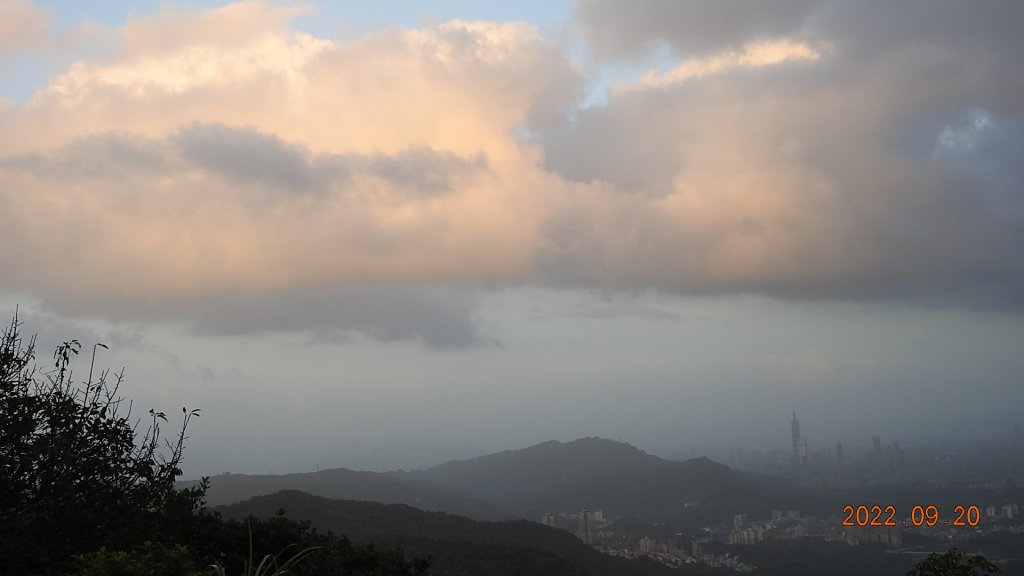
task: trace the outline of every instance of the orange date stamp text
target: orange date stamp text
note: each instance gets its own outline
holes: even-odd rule
[[[971,527],[979,526],[981,516],[979,506],[971,505],[967,506],[959,505],[954,506],[952,516],[948,518],[940,517],[939,507],[932,505],[917,505],[912,507],[908,518],[897,520],[897,510],[895,506],[891,505],[884,506],[878,505],[867,506],[863,505],[858,506],[846,505],[843,509],[844,518],[842,522],[842,526],[912,526],[916,527],[927,526],[932,527],[936,526]]]

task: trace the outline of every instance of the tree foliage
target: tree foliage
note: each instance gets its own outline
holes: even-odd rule
[[[35,338],[22,339],[16,315],[0,336],[0,555],[5,573],[50,574],[66,570],[72,556],[105,547],[128,550],[159,533],[178,529],[169,522],[174,515],[190,517],[200,508],[204,487],[183,491],[173,485],[179,475],[187,424],[199,412],[182,409],[180,430],[171,441],[163,438],[161,426],[168,422],[166,414],[150,410],[143,425],[119,394],[124,375],[101,371],[94,379],[92,365],[87,379],[77,384],[70,365],[81,349],[78,340],[66,341],[56,349],[52,370],[41,370],[35,363]]]
[[[71,366],[82,347],[76,339],[62,343],[54,353],[52,369],[42,371],[35,362],[35,338],[22,339],[17,315],[0,335],[0,574],[14,576],[76,573],[80,576],[118,576],[212,574],[214,564],[229,574],[243,574],[255,554],[288,554],[288,550],[317,549],[287,566],[290,575],[337,574],[375,576],[423,576],[430,565],[424,560],[406,561],[399,549],[379,550],[328,534],[317,534],[308,524],[279,517],[245,522],[227,521],[202,506],[209,480],[204,479],[191,489],[176,489],[188,424],[199,413],[182,408],[179,431],[168,440],[161,429],[169,420],[166,414],[152,410],[142,419],[132,416],[132,405],[118,394],[125,375],[102,371],[94,375],[95,347],[87,378],[76,383]]]
[[[289,568],[288,573],[298,576],[344,575],[349,576],[426,576],[430,565],[428,561],[421,559],[406,560],[401,550],[397,548],[378,549],[371,545],[355,544],[346,537],[329,533],[320,533],[307,521],[297,521],[287,518],[281,509],[277,515],[267,518],[248,517],[244,520],[230,520],[217,523],[217,530],[197,545],[196,551],[223,567],[226,574],[245,574],[263,554],[273,554],[285,559],[308,549],[315,549]]]
[[[1000,568],[980,555],[976,555],[968,558],[963,550],[954,547],[943,554],[931,554],[928,558],[917,564],[908,572],[906,576],[977,576],[1000,573]]]
[[[148,541],[130,551],[112,551],[102,548],[97,551],[76,556],[78,567],[74,575],[79,576],[197,576],[203,573],[195,570],[192,556],[187,548],[180,545],[168,547],[158,543]]]

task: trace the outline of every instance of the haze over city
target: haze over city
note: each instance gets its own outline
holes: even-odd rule
[[[641,12],[625,2],[103,2],[0,0],[0,310],[37,334],[40,363],[65,339],[83,343],[74,369],[84,374],[96,342],[98,368],[125,369],[124,393],[143,409],[202,409],[189,428],[185,478],[224,472],[280,473],[339,467],[377,470],[422,467],[541,442],[593,436],[620,439],[661,457],[678,458],[736,447],[789,450],[791,413],[796,409],[808,446],[870,446],[874,435],[903,441],[1009,435],[1022,423],[1024,356],[1024,108],[1024,5],[1013,2],[786,0],[768,3],[655,1]]]

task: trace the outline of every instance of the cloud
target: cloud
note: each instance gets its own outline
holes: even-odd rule
[[[414,195],[436,195],[454,191],[471,181],[476,173],[486,171],[486,159],[481,153],[471,158],[461,158],[450,153],[423,148],[403,150],[392,154],[375,154],[370,156],[329,154],[313,155],[302,146],[288,143],[275,136],[260,133],[253,130],[232,128],[219,124],[195,124],[186,126],[170,137],[186,162],[209,173],[218,175],[241,186],[253,185],[286,192],[326,192],[333,187],[352,187],[357,176],[364,175],[378,180],[392,189]]]
[[[78,60],[47,83],[28,103],[0,106],[0,290],[33,294],[61,313],[167,321],[181,317],[209,333],[259,332],[313,325],[327,338],[355,330],[384,340],[419,339],[436,347],[479,342],[469,304],[435,296],[440,287],[546,285],[710,295],[754,293],[783,298],[906,299],[1017,307],[1024,282],[1024,215],[1019,211],[1021,166],[1006,148],[1021,138],[1024,97],[1019,40],[1008,32],[1008,3],[979,9],[965,29],[977,43],[952,34],[964,10],[942,2],[919,24],[909,6],[880,5],[875,13],[839,3],[793,1],[774,6],[700,2],[654,5],[656,18],[621,15],[617,4],[581,3],[579,11],[596,53],[625,58],[652,43],[668,42],[674,62],[610,93],[608,104],[579,109],[585,78],[564,47],[525,23],[450,22],[416,29],[387,29],[346,44],[293,32],[287,26],[299,8],[247,1],[210,11],[169,9],[125,24],[119,50]]]
[[[37,48],[45,45],[49,28],[53,17],[51,12],[36,6],[28,0],[0,0],[0,64],[19,51]]]
[[[418,340],[428,347],[442,349],[495,344],[479,332],[474,315],[474,299],[467,291],[438,287],[385,286],[346,286],[322,289],[277,291],[269,293],[233,295],[206,299],[191,303],[181,311],[182,317],[191,319],[196,329],[203,333],[218,335],[237,335],[274,332],[310,332],[316,341],[331,342],[359,334],[384,342]]]
[[[286,33],[289,21],[298,16],[313,12],[312,6],[293,2],[278,5],[266,0],[256,0],[231,3],[210,9],[200,9],[190,8],[186,5],[164,5],[156,15],[133,15],[121,31],[122,59],[133,60],[162,56],[180,57],[182,53],[189,54],[192,49],[222,49],[245,48],[262,35]]]
[[[953,39],[950,33],[965,14],[958,3],[940,3],[925,13],[926,28],[909,7],[878,6],[860,11],[858,25],[836,15],[847,13],[847,3],[793,3],[794,14],[753,28],[733,27],[692,50],[705,50],[700,57],[686,55],[685,30],[716,10],[733,10],[734,21],[759,22],[756,8],[734,4],[680,3],[656,18],[613,17],[614,6],[586,2],[579,5],[583,20],[632,46],[667,41],[682,60],[666,73],[652,72],[612,93],[607,104],[582,110],[571,129],[550,132],[544,140],[546,167],[579,184],[603,183],[607,187],[579,186],[574,204],[588,208],[547,221],[560,250],[546,254],[541,267],[549,281],[573,285],[652,286],[681,293],[756,293],[785,298],[905,299],[1019,307],[1022,271],[1020,214],[1003,210],[1008,201],[1005,185],[999,202],[993,202],[992,172],[1002,172],[999,182],[1015,181],[1020,169],[1003,162],[970,172],[949,156],[936,157],[935,143],[970,110],[985,110],[998,132],[1019,128],[1024,89],[1007,71],[1021,68],[1011,54],[1024,47],[1002,24],[1015,7],[985,8],[971,13],[973,40]],[[887,47],[882,55],[868,50],[878,41]],[[760,58],[753,46],[772,46]]]
[[[305,147],[248,129],[235,129],[220,125],[190,124],[162,139],[108,133],[75,140],[56,150],[8,157],[0,160],[0,181],[5,182],[0,198],[8,233],[3,263],[12,271],[4,280],[9,290],[36,290],[70,310],[113,299],[128,307],[229,293],[357,283],[479,279],[507,274],[508,258],[519,259],[521,246],[500,246],[517,233],[518,222],[475,224],[492,208],[496,219],[523,208],[488,189],[498,182],[482,154],[465,159],[445,151],[414,149],[388,154],[313,154]]]
[[[256,184],[283,191],[305,191],[313,187],[318,179],[335,180],[346,175],[343,168],[320,176],[307,157],[307,153],[298,146],[291,145],[272,135],[266,135],[255,131],[234,129],[218,124],[189,124],[172,137],[188,163],[209,173],[214,173],[241,184]]]
[[[317,326],[292,294],[350,290],[338,302],[359,301],[382,316],[376,323],[351,310],[320,316],[324,336],[354,329],[384,340],[417,338],[434,347],[480,342],[467,307],[420,295],[419,284],[523,282],[540,239],[535,230],[546,188],[536,165],[537,150],[515,142],[513,131],[568,105],[583,79],[570,62],[528,25],[453,22],[417,30],[389,30],[345,46],[284,30],[275,7],[250,2],[216,14],[165,11],[151,19],[132,19],[120,33],[128,39],[119,54],[77,62],[42,88],[29,103],[0,109],[5,124],[14,128],[0,135],[0,203],[3,223],[2,290],[35,295],[61,313],[156,321],[183,319],[206,331],[274,330],[268,323],[232,321],[216,309],[252,317],[230,302],[263,302],[288,309]],[[213,22],[234,10],[246,15],[230,39],[221,39]],[[204,302],[224,302],[208,314],[194,313]],[[284,312],[265,315],[291,326]],[[145,41],[154,21],[162,31]]]
[[[789,61],[818,60],[822,55],[821,51],[805,43],[791,40],[774,40],[745,45],[740,49],[704,58],[693,58],[685,60],[665,73],[649,72],[633,84],[622,86],[624,90],[635,89],[648,90],[714,74],[719,74],[737,69],[762,67],[775,65]]]
[[[791,35],[800,29],[802,21],[813,6],[816,0],[784,0],[773,2],[745,2],[741,0],[693,0],[682,2],[671,0],[656,0],[646,3],[643,10],[612,0],[579,0],[577,4],[577,12],[589,47],[600,57],[629,58],[640,56],[661,41],[680,57],[699,56],[738,48],[748,43]]]

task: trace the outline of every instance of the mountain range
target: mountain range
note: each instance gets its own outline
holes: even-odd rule
[[[398,479],[427,481],[469,497],[486,501],[519,517],[536,518],[546,512],[573,512],[583,509],[600,509],[610,516],[634,517],[652,521],[660,521],[673,516],[693,516],[695,520],[723,514],[768,512],[772,508],[792,507],[806,496],[775,480],[737,472],[704,457],[680,462],[665,460],[642,451],[628,444],[599,438],[584,438],[567,443],[547,442],[520,450],[508,451],[469,460],[451,462],[423,471],[389,474]]]
[[[645,557],[630,559],[606,555],[582,542],[575,534],[580,510],[602,510],[605,521],[596,520],[591,530],[613,531],[617,537],[669,539],[703,533],[703,527],[729,525],[734,514],[746,513],[750,518],[768,518],[771,510],[795,510],[820,517],[835,515],[842,501],[889,501],[899,503],[925,495],[941,503],[946,492],[925,486],[884,486],[850,489],[841,494],[812,493],[783,481],[736,471],[705,458],[676,461],[665,460],[624,443],[598,438],[584,438],[569,442],[549,442],[465,460],[452,461],[424,470],[378,473],[336,469],[301,474],[269,475],[228,474],[212,477],[207,503],[228,518],[267,517],[283,511],[291,519],[308,521],[321,530],[343,534],[358,542],[402,547],[407,557],[431,557],[432,573],[453,576],[480,574],[499,576],[518,574],[576,576],[581,575],[668,576],[672,574],[724,574],[724,569],[688,564],[674,570]],[[913,558],[886,553],[886,549],[807,539],[769,543],[736,551],[766,574],[819,574],[821,566],[831,565],[831,573],[905,574]],[[541,515],[551,513],[560,529],[539,524]]]
[[[576,512],[582,509],[603,510],[607,517],[637,518],[649,523],[670,520],[682,527],[692,527],[741,512],[766,516],[771,509],[807,507],[807,495],[777,480],[737,472],[703,457],[680,462],[661,459],[626,443],[599,438],[584,438],[569,442],[550,441],[519,450],[511,450],[466,460],[452,461],[425,470],[378,473],[338,469],[286,475],[252,475],[228,474],[212,477],[206,500],[210,506],[224,505],[283,490],[296,490],[327,498],[372,501],[388,504],[404,504],[428,511],[439,511],[480,520],[523,518],[535,520],[545,513]]]

